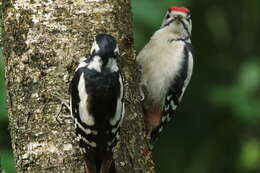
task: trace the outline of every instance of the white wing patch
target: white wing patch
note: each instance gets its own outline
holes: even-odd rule
[[[89,112],[87,110],[87,102],[88,96],[86,92],[85,86],[84,73],[82,73],[79,80],[78,87],[79,96],[80,100],[79,105],[79,114],[81,121],[85,123],[86,125],[93,126],[95,124],[93,116],[89,114]]]
[[[88,134],[96,135],[99,133],[95,130],[91,130],[83,127],[80,123],[76,123],[77,127],[76,128],[78,127],[79,128],[83,131],[84,131],[85,134],[90,135]]]
[[[91,142],[84,137],[80,135],[79,134],[80,138],[81,139],[86,143],[92,147],[94,148],[98,145],[93,141],[91,141]]]
[[[100,57],[98,56],[94,56],[93,58],[93,62],[92,60],[88,65],[88,69],[93,69],[99,72],[101,72],[102,61]]]
[[[170,104],[172,108],[172,110],[175,110],[177,107],[177,105],[175,105],[173,100],[171,100]]]
[[[115,58],[109,58],[108,62],[106,66],[106,67],[110,69],[111,72],[118,72],[119,71],[119,67],[118,66]]]
[[[83,61],[84,62],[81,62],[78,66],[75,71],[76,71],[80,68],[88,66],[87,65],[87,63]]]
[[[123,115],[122,114],[124,107],[123,102],[122,104],[123,92],[123,84],[121,75],[119,75],[120,91],[120,95],[117,101],[116,113],[114,117],[110,119],[110,123],[113,127],[120,119],[123,119]]]

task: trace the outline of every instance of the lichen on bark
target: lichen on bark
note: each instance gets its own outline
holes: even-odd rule
[[[119,43],[121,57],[121,65],[124,77],[126,108],[126,115],[121,132],[121,140],[117,147],[115,156],[118,172],[154,172],[153,164],[150,158],[143,155],[141,150],[147,147],[144,138],[142,116],[140,112],[140,98],[138,94],[138,71],[134,61],[132,23],[130,0],[20,0],[12,1],[4,0],[4,35],[4,53],[6,57],[6,83],[8,90],[8,95],[10,130],[17,171],[22,172],[84,172],[82,158],[75,136],[71,119],[62,118],[62,122],[57,121],[55,115],[59,108],[59,102],[51,94],[60,93],[66,97],[70,80],[79,59],[89,53],[94,36],[99,33],[108,33],[116,37]],[[61,115],[67,115],[69,111],[63,110]]]

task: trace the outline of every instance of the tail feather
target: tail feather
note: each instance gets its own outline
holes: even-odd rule
[[[100,173],[116,173],[116,169],[115,166],[114,161],[110,159],[111,160],[105,160],[107,161],[104,160],[101,166],[101,168]]]
[[[103,157],[99,159],[95,159],[91,157],[91,155],[84,154],[85,165],[85,169],[86,173],[116,173],[116,170],[114,162],[112,158],[112,155],[108,154],[106,155],[105,153]],[[90,157],[87,157],[88,156]]]
[[[85,172],[88,173],[97,173],[97,170],[95,161],[92,159],[88,159],[90,158],[86,157],[86,154],[84,158],[85,162]]]

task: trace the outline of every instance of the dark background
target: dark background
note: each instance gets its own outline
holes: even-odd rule
[[[259,173],[260,169],[260,43],[260,0],[220,0],[216,1],[208,0],[186,0],[132,0],[134,20],[135,47],[138,53],[154,32],[160,27],[161,21],[168,7],[173,6],[186,6],[191,10],[193,23],[192,41],[195,50],[194,63],[194,72],[181,104],[177,110],[175,121],[171,123],[164,131],[155,147],[155,157],[158,173]],[[8,123],[5,99],[4,76],[4,58],[0,58],[0,150],[2,167],[9,173],[15,173],[12,157],[10,141],[8,134]]]

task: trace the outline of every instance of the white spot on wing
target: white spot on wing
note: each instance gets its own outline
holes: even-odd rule
[[[94,56],[92,60],[88,65],[88,69],[93,69],[99,72],[101,72],[101,68],[102,64],[101,58],[98,56]]]
[[[93,126],[95,124],[93,116],[90,115],[87,109],[87,100],[88,96],[86,92],[85,85],[84,73],[82,73],[79,80],[78,88],[80,100],[79,105],[79,114],[81,121],[90,126]]]
[[[84,148],[80,148],[80,149],[82,153],[86,153],[86,149]]]
[[[174,101],[172,99],[170,103],[172,108],[174,111],[177,107],[174,103]]]
[[[162,118],[162,122],[164,122],[166,120],[167,116],[163,116]]]
[[[81,137],[81,141],[82,140],[92,147],[95,148],[97,146],[95,142],[91,141],[91,142],[84,137],[83,136],[79,136]]]
[[[167,105],[169,104],[165,105],[164,110],[167,111],[169,110],[169,105]]]
[[[160,134],[163,129],[163,127],[161,127],[159,128],[159,132]]]
[[[80,123],[76,122],[77,127],[81,129],[84,133],[88,135],[89,133],[90,135],[92,131],[89,129],[84,128]]]

